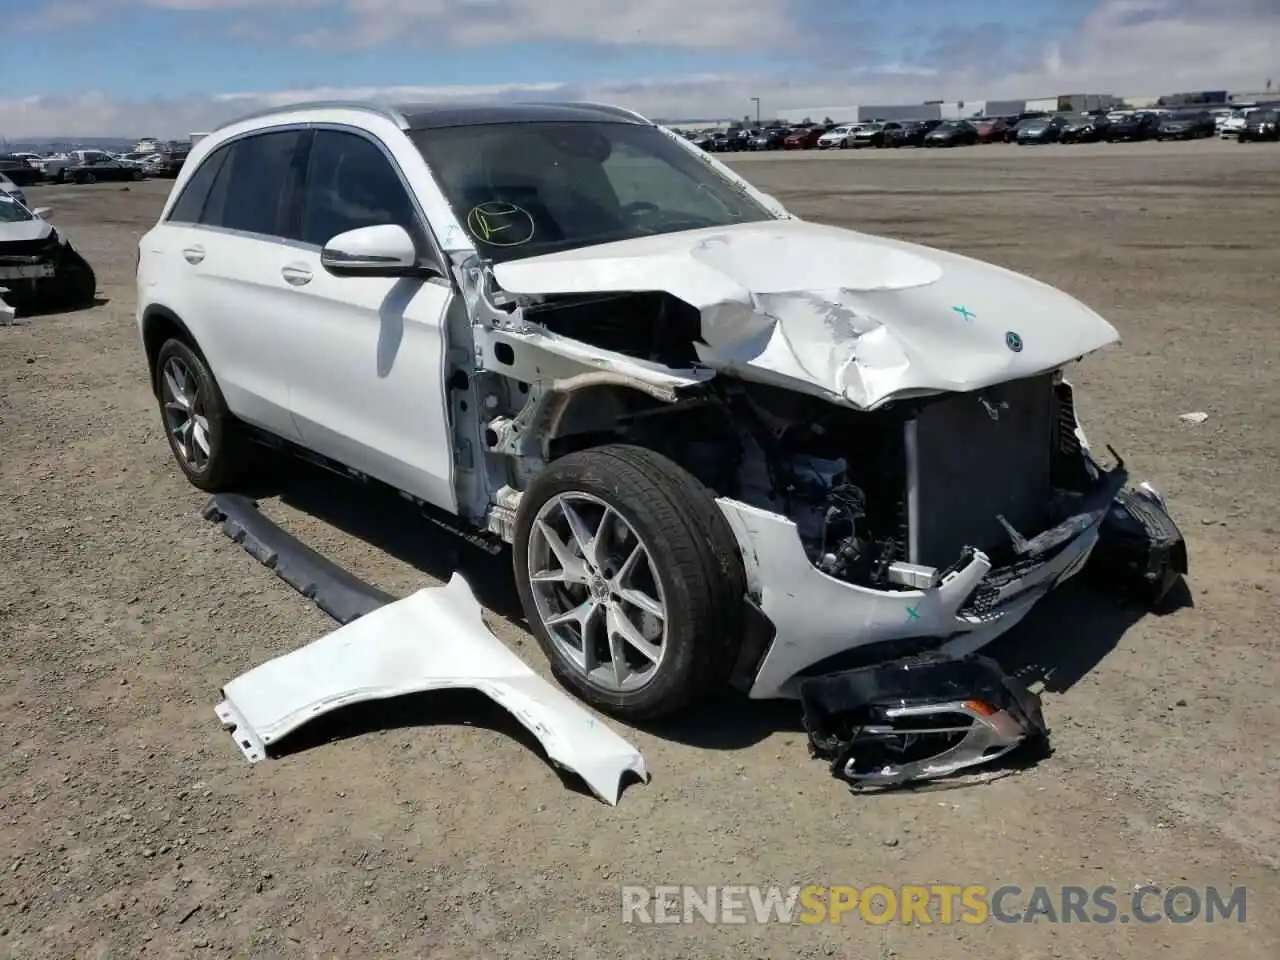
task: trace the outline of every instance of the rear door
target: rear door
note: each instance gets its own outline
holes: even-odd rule
[[[187,183],[166,224],[165,254],[172,262],[168,272],[180,276],[184,288],[172,306],[192,330],[217,379],[232,412],[245,421],[291,440],[299,439],[289,405],[289,382],[305,374],[309,346],[298,338],[296,316],[299,300],[297,289],[286,281],[282,272],[293,256],[290,237],[296,234],[302,173],[311,134],[306,128],[279,128],[239,138],[211,154]]]

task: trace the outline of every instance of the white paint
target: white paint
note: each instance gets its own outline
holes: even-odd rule
[[[485,627],[480,607],[464,578],[456,572],[447,586],[424,589],[381,608],[293,652],[268,661],[227,683],[216,712],[250,762],[264,760],[270,747],[314,718],[352,704],[444,689],[471,689],[487,695],[535,735],[553,762],[578,774],[601,800],[616,805],[623,776],[630,771],[646,782],[648,777],[642,754],[574,700],[539,677]]]
[[[927,590],[877,590],[829,577],[810,563],[792,520],[726,497],[716,500],[738,541],[746,568],[749,587],[776,628],[776,639],[763,660],[750,691],[751,698],[795,697],[794,678],[800,671],[831,656],[869,644],[913,637],[953,638],[944,648],[959,655],[981,648],[1017,624],[1046,593],[1080,570],[1096,543],[1101,517],[1051,560],[1004,586],[995,607],[981,618],[960,613],[960,609],[991,568],[990,560],[979,550],[966,566],[949,574],[938,586]]]
[[[928,393],[970,391],[1052,370],[1120,339],[1116,329],[1087,306],[1063,292],[1023,275],[957,254],[794,219],[652,236],[497,264],[493,276],[511,293],[534,295],[662,290],[699,309],[705,346],[698,345],[699,359],[710,367],[812,393],[861,409],[872,409],[891,399]],[[1017,352],[1008,346],[1009,334],[1017,335]]]

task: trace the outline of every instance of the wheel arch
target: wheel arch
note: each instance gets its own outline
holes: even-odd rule
[[[201,356],[208,363],[198,342],[185,323],[175,312],[161,305],[151,305],[144,311],[142,325],[142,337],[152,391],[158,396],[159,385],[156,369],[156,361],[163,344],[171,339],[178,339],[184,342]]]

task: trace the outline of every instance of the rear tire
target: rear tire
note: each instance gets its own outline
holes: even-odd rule
[[[518,590],[527,619],[558,680],[593,707],[628,720],[647,720],[680,712],[727,683],[740,645],[745,577],[735,538],[708,490],[678,464],[648,449],[626,445],[609,445],[567,455],[550,464],[534,481],[520,502],[514,542],[514,562]],[[559,616],[574,610],[575,620]]]
[[[153,376],[163,424],[172,454],[189,482],[201,490],[213,493],[231,489],[248,474],[252,464],[252,445],[243,435],[242,428],[229,411],[219,388],[204,358],[188,343],[176,338],[166,341],[158,352]]]

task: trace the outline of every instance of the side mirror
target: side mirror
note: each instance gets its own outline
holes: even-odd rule
[[[432,271],[421,264],[415,244],[407,230],[396,224],[383,224],[360,228],[339,234],[328,241],[321,250],[321,263],[326,271],[338,277],[360,276],[399,277],[424,274]]]
[[[47,220],[50,219],[53,213],[53,208],[46,206],[35,208],[31,211],[34,216],[38,218]]]

